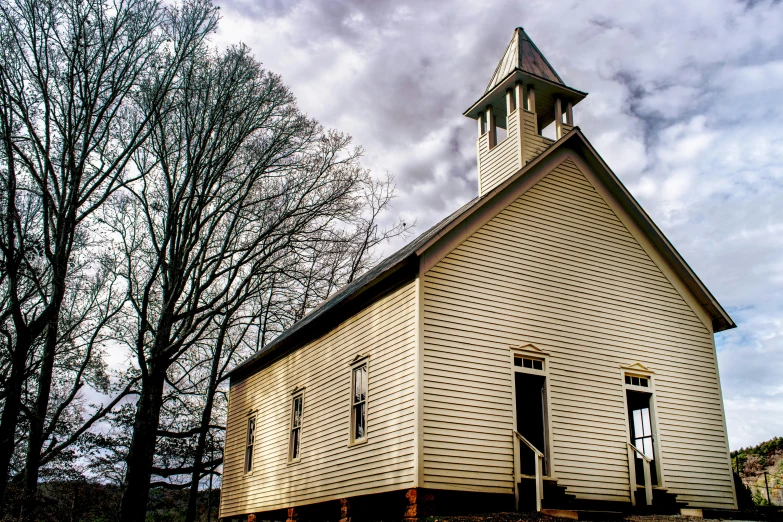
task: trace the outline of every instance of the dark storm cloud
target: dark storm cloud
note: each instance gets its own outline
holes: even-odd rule
[[[591,93],[574,111],[577,124],[733,316],[741,328],[716,336],[732,448],[783,433],[783,211],[783,110],[776,102],[783,87],[783,7],[777,2],[674,2],[640,1],[631,3],[547,1],[503,2],[312,1],[230,0],[221,3],[223,17],[218,42],[248,42],[265,66],[282,75],[308,113],[326,125],[351,133],[366,151],[365,164],[378,173],[389,172],[396,176],[400,194],[392,218],[417,219],[419,232],[476,195],[475,124],[461,113],[480,97],[515,27],[522,24],[567,84]]]

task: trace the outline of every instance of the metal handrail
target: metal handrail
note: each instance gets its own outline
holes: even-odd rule
[[[637,487],[636,482],[636,470],[634,458],[634,452],[643,458],[643,462],[645,495],[646,505],[652,505],[653,497],[650,464],[652,459],[646,456],[641,450],[631,443],[627,441],[628,449],[629,473],[629,485],[631,504],[635,506],[636,502],[635,492]]]
[[[534,452],[536,500],[536,510],[540,512],[542,508],[543,490],[543,462],[544,454],[539,450],[515,429],[512,429],[513,438],[517,438],[526,445]],[[519,484],[522,478],[520,467],[520,456],[518,450],[518,446],[515,441],[513,445],[514,453],[514,483],[516,510],[519,511]]]

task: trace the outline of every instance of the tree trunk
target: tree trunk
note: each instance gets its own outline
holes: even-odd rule
[[[26,331],[22,336],[17,331],[16,345],[13,351],[10,376],[6,383],[6,394],[2,416],[0,420],[0,516],[1,518],[8,503],[4,501],[9,479],[8,473],[15,446],[15,435],[18,424],[23,387],[25,379],[27,357],[33,339]]]
[[[164,364],[157,364],[153,363],[147,378],[142,380],[142,387],[137,406],[130,449],[126,460],[127,466],[125,481],[125,489],[122,500],[121,522],[145,522],[153,460],[159,424],[166,370]]]
[[[44,442],[44,434],[47,412],[49,404],[56,352],[58,331],[59,307],[60,299],[56,299],[63,293],[61,289],[57,289],[55,299],[52,303],[54,309],[46,332],[45,347],[39,376],[37,397],[34,411],[30,418],[27,453],[26,457],[24,475],[24,492],[21,518],[25,521],[35,519],[35,511],[38,504],[36,500],[42,449]],[[64,281],[64,274],[60,280]]]
[[[38,386],[35,405],[29,420],[29,428],[28,443],[24,474],[24,491],[21,520],[33,520],[38,503],[36,499],[39,474],[47,413],[50,400],[59,330],[61,308],[65,293],[72,239],[68,231],[76,229],[75,218],[70,211],[64,219],[58,220],[60,224],[57,228],[54,254],[51,261],[53,270],[51,285],[51,300],[47,311],[48,317],[44,343],[44,350],[38,378]]]
[[[202,413],[200,429],[194,460],[194,466],[188,500],[185,522],[195,522],[197,511],[197,506],[199,483],[202,470],[202,463],[205,451],[205,447],[211,419],[214,400],[214,396],[216,391],[222,351],[222,347],[224,340],[225,329],[222,329],[214,351],[209,382],[207,392],[206,403]]]
[[[40,318],[31,323],[25,323],[25,316],[19,296],[19,272],[24,249],[23,239],[17,237],[17,224],[20,218],[16,203],[17,193],[17,183],[12,141],[12,118],[7,96],[3,96],[4,109],[0,114],[0,126],[6,159],[5,180],[5,190],[6,204],[4,220],[5,236],[2,245],[8,289],[8,293],[4,297],[4,303],[13,318],[15,333],[14,345],[11,349],[11,365],[10,374],[4,384],[6,394],[0,419],[0,518],[2,518],[7,503],[5,497],[9,480],[10,463],[14,453],[16,432],[18,425],[23,389],[26,378],[28,356],[42,325]]]

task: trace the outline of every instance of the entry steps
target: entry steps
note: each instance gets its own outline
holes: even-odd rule
[[[550,479],[543,479],[543,486],[542,513],[577,520],[607,520],[620,519],[629,513],[642,514],[680,514],[681,509],[688,508],[686,504],[678,501],[677,496],[663,488],[654,488],[652,506],[646,506],[644,488],[639,488],[636,492],[636,506],[632,506],[629,502],[619,502],[579,499],[575,495],[568,493],[566,486],[558,485],[556,480]],[[533,479],[520,482],[520,510],[528,510],[535,509],[535,483]]]

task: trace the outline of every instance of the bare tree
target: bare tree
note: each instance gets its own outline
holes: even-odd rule
[[[3,272],[3,324],[9,364],[3,384],[4,401],[0,427],[0,507],[5,493],[25,383],[34,349],[39,344],[42,350],[36,376],[35,402],[28,413],[29,431],[24,483],[28,492],[35,491],[47,432],[46,419],[49,410],[63,304],[68,290],[75,248],[90,216],[103,204],[107,197],[134,174],[127,168],[131,155],[149,135],[151,118],[165,110],[163,104],[183,62],[189,59],[218,21],[214,9],[206,0],[186,0],[182,5],[166,8],[156,0],[88,0],[77,2],[65,0],[12,0],[0,4],[0,137],[2,141],[3,232],[0,236]],[[137,103],[140,91],[145,94],[145,104]]]
[[[285,261],[265,267],[256,292],[245,296],[246,300],[237,300],[229,312],[214,318],[204,341],[196,344],[173,367],[175,371],[170,373],[171,388],[175,391],[169,405],[164,403],[163,419],[175,420],[180,424],[179,431],[168,426],[159,431],[159,436],[176,440],[175,450],[179,458],[174,466],[161,464],[152,471],[168,481],[158,483],[172,487],[189,487],[188,505],[185,520],[191,522],[196,521],[198,494],[204,478],[217,476],[223,459],[221,442],[224,438],[227,409],[227,374],[233,367],[291,325],[306,312],[305,303],[316,306],[372,264],[375,246],[408,230],[404,223],[397,223],[387,228],[380,227],[378,218],[388,207],[394,193],[393,180],[388,176],[383,181],[365,180],[363,210],[340,228],[327,230],[316,240],[291,251]],[[171,481],[174,474],[187,476],[186,481]]]
[[[183,72],[180,88],[171,95],[172,111],[155,117],[151,138],[134,156],[135,168],[143,175],[112,198],[103,218],[120,240],[124,266],[121,274],[129,288],[128,312],[118,341],[126,340],[136,356],[141,378],[128,455],[122,521],[144,521],[147,499],[153,468],[166,392],[177,385],[174,365],[186,361],[186,354],[207,340],[223,347],[228,334],[245,331],[256,322],[252,310],[263,300],[271,280],[297,270],[306,254],[358,221],[367,208],[366,190],[373,190],[370,174],[359,165],[360,149],[350,149],[350,137],[325,130],[297,110],[293,96],[276,75],[263,70],[242,45],[221,53],[194,59]],[[225,369],[226,357],[213,353],[207,380],[208,400],[212,400],[220,373]],[[212,416],[207,406],[197,429],[207,426]],[[200,456],[194,468],[205,467]]]

